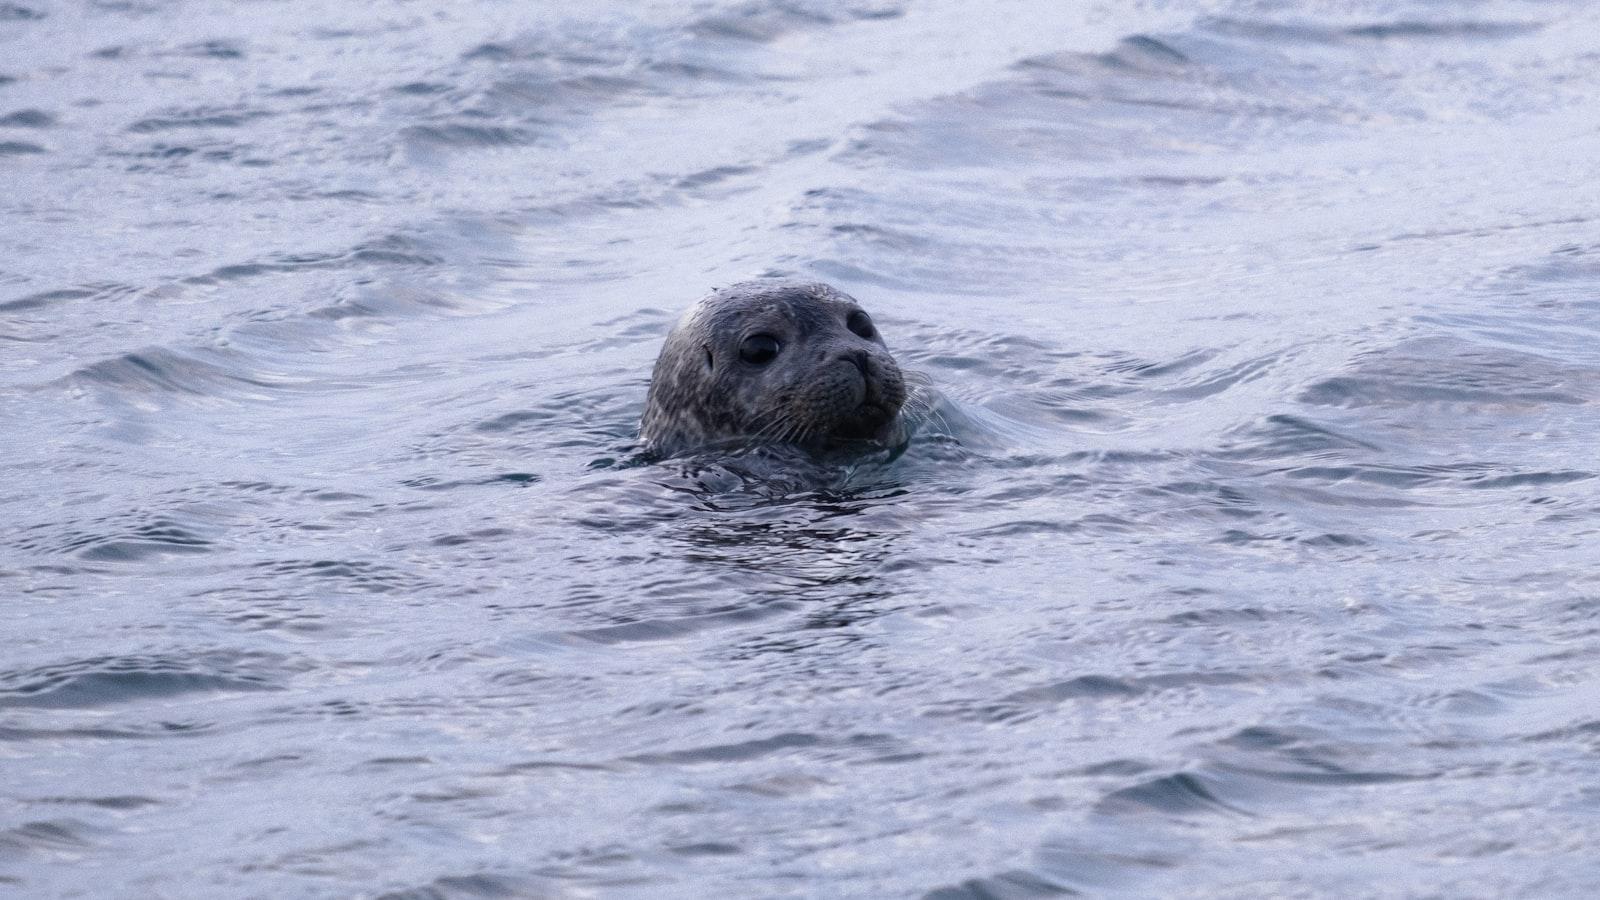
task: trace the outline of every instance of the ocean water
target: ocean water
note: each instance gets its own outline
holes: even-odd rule
[[[593,2],[8,2],[0,10],[0,890],[21,897],[1493,897],[1594,897],[1600,887],[1600,6],[1580,0],[1265,0]],[[807,477],[749,478],[715,460],[641,462],[636,429],[654,353],[676,313],[711,287],[761,275],[823,279],[859,298],[904,366],[927,375],[968,423],[915,441],[903,456]]]

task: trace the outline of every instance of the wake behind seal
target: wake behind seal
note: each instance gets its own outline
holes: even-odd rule
[[[822,283],[753,280],[713,291],[686,311],[669,333],[654,367],[640,433],[648,451],[663,457],[719,446],[787,445],[810,451],[897,449],[908,439],[901,412],[907,396],[906,380],[871,319],[854,298]]]

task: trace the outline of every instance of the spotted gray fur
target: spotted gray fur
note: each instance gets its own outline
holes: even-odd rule
[[[660,455],[675,455],[715,444],[786,444],[819,451],[840,447],[893,448],[906,440],[900,411],[906,399],[906,379],[871,321],[853,298],[823,283],[755,280],[712,291],[685,312],[668,335],[654,367],[640,433],[648,449]],[[753,364],[740,356],[743,343],[757,335],[771,335],[780,346],[776,356],[766,365]]]

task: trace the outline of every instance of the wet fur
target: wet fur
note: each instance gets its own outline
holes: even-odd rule
[[[824,284],[771,281],[741,283],[710,293],[688,310],[668,334],[654,368],[640,432],[649,450],[661,455],[673,455],[720,443],[791,445],[820,450],[855,443],[871,447],[891,446],[905,439],[899,411],[906,400],[906,380],[875,327],[871,338],[860,337],[846,326],[850,315],[861,308],[854,299]],[[739,346],[749,335],[774,334],[782,346],[775,360],[763,368],[742,361]]]

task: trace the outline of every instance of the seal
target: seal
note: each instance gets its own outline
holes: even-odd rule
[[[717,445],[791,445],[810,451],[895,449],[907,440],[901,413],[907,394],[905,378],[872,320],[855,299],[825,284],[787,281],[751,281],[715,290],[688,309],[669,332],[654,367],[640,434],[649,452],[667,457]]]

